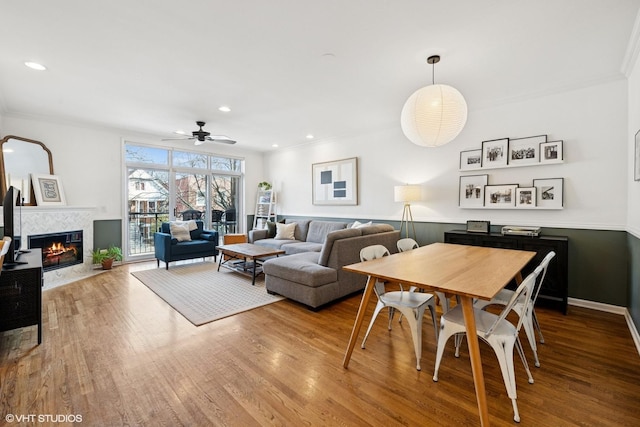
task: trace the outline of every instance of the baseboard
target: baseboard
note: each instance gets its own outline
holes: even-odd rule
[[[638,353],[640,356],[640,335],[627,308],[613,305],[607,304],[572,298],[568,298],[568,304],[574,306],[592,309],[610,313],[622,315],[624,316]]]

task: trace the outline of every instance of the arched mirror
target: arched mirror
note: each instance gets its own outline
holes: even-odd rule
[[[11,135],[7,135],[0,142],[0,201],[10,185],[20,189],[25,205],[35,205],[35,201],[31,183],[30,174],[53,174],[53,167],[51,151],[41,142]]]

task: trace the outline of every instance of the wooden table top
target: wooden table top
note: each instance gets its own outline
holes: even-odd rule
[[[435,243],[423,247],[374,260],[353,264],[343,267],[345,270],[368,275],[390,281],[453,294],[489,300],[510,282],[527,264],[535,256],[536,252],[442,243]]]
[[[250,243],[238,243],[236,244],[220,245],[215,247],[226,255],[233,254],[249,258],[258,258],[284,254],[285,250],[276,249]]]

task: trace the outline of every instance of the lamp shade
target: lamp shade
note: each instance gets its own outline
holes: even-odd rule
[[[421,198],[421,187],[417,185],[403,185],[399,186],[394,186],[394,200],[397,202],[403,202],[405,203],[415,201],[419,201]]]
[[[401,115],[401,127],[406,137],[415,144],[428,147],[440,146],[450,142],[462,131],[467,119],[467,105],[465,99],[459,91],[448,85],[435,84],[419,89],[410,96],[403,107]]]

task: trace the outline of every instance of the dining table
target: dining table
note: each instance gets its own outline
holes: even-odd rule
[[[441,243],[434,243],[411,250],[376,259],[343,266],[344,270],[369,276],[366,284],[349,340],[343,363],[344,369],[348,367],[376,280],[386,281],[389,285],[400,284],[406,288],[412,286],[432,292],[442,292],[448,297],[455,297],[462,306],[471,365],[481,425],[488,426],[489,420],[486,393],[473,306],[473,299],[489,300],[514,279],[518,284],[522,282],[522,270],[537,253],[530,251]]]

